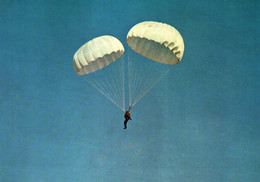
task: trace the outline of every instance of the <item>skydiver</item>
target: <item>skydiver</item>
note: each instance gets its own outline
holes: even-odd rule
[[[124,129],[127,129],[127,123],[129,119],[132,120],[130,112],[131,106],[129,106],[129,110],[125,112],[124,118],[125,117],[124,125]]]

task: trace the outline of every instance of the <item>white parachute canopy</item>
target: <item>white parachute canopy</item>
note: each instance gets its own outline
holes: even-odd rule
[[[121,42],[116,38],[112,36],[106,35],[105,36],[101,36],[93,39],[85,44],[79,48],[77,52],[74,54],[73,63],[74,68],[76,73],[80,75],[84,74],[88,74],[97,70],[101,69],[106,66],[118,59],[124,52],[124,48]]]
[[[180,33],[173,27],[169,25],[162,23],[150,21],[146,21],[138,24],[133,27],[129,32],[127,36],[127,42],[130,47],[135,51],[143,56],[160,63],[168,64],[173,65],[171,64],[176,64],[180,62],[183,56],[184,50],[184,44],[183,39]]]
[[[124,48],[121,42],[117,38],[108,35],[104,35],[93,39],[89,41],[78,49],[74,55],[73,60],[73,66],[75,71],[78,75],[82,75],[89,83],[116,105],[123,111],[125,111],[125,101],[124,78],[124,64],[123,60],[118,59],[124,54]]]
[[[127,42],[130,47],[136,52],[149,59],[155,62],[148,61],[143,58],[130,56],[128,60],[128,68],[129,90],[129,103],[133,106],[145,95],[154,87],[169,70],[169,67],[166,65],[171,65],[178,64],[181,60],[183,56],[184,50],[184,44],[183,39],[180,33],[173,27],[164,23],[157,22],[151,21],[146,21],[138,24],[131,28],[127,36]]]

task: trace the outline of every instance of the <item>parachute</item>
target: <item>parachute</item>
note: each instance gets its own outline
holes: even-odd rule
[[[114,37],[112,36],[104,35],[106,36],[101,36],[93,39],[85,44],[81,47],[79,49],[74,55],[73,60],[73,65],[76,73],[80,75],[87,74],[98,70],[101,69],[106,66],[118,59],[124,52],[124,48],[120,41]]]
[[[139,57],[136,55],[132,56],[130,55],[128,59],[128,76],[129,98],[129,103],[133,106],[147,94],[168,72],[171,69],[168,65],[178,64],[181,60],[183,56],[184,50],[184,44],[183,39],[180,33],[173,27],[169,25],[163,23],[151,21],[146,21],[138,24],[131,28],[127,36],[127,42],[129,46],[137,53],[145,57]],[[147,59],[154,60],[152,62]]]
[[[73,66],[75,71],[78,75],[82,75],[86,81],[87,81],[101,93],[105,96],[123,111],[125,110],[125,102],[124,79],[124,62],[118,59],[124,54],[124,48],[121,42],[117,38],[108,35],[104,35],[93,39],[89,41],[78,49],[74,55],[73,60]]]
[[[131,49],[128,52],[128,58],[129,59],[124,60],[124,48],[121,42],[116,38],[108,35],[95,38],[82,46],[79,49],[74,55],[73,60],[73,66],[76,73],[83,76],[89,83],[116,105],[123,111],[125,111],[125,69],[124,62],[127,60],[127,71],[128,83],[129,105],[133,107],[138,102],[166,75],[173,65],[178,64],[182,59],[184,51],[184,43],[181,34],[173,27],[167,24],[153,21],[146,21],[135,25],[130,30],[127,35],[127,43]]]
[[[183,56],[184,50],[184,44],[183,39],[179,32],[173,27],[169,25],[162,23],[150,21],[146,21],[138,24],[133,27],[129,32],[127,36],[127,42],[130,47],[135,51],[143,56],[160,63],[168,64],[172,65],[173,64],[178,64],[181,60]]]

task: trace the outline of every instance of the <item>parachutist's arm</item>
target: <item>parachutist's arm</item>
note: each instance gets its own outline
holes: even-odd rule
[[[130,112],[130,111],[132,107],[130,105],[129,108],[128,112]]]

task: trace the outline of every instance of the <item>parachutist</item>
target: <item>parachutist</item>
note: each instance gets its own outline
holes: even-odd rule
[[[124,125],[124,129],[127,129],[127,123],[129,119],[132,120],[130,112],[130,109],[133,107],[129,106],[129,110],[125,112],[124,118],[125,117]]]

